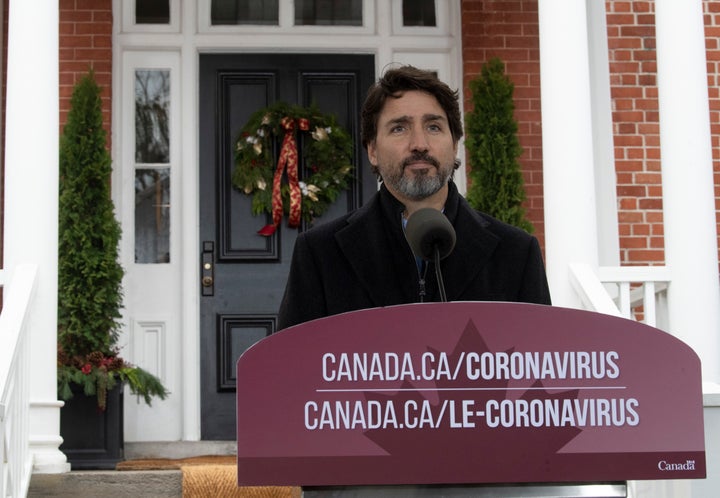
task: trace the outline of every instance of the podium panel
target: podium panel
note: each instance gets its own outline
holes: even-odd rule
[[[365,310],[330,317],[292,327],[260,341],[241,356],[237,364],[238,484],[245,485],[333,486],[607,482],[644,479],[681,479],[706,477],[700,363],[696,354],[685,344],[667,333],[636,322],[591,312],[531,304],[466,302],[415,304]]]

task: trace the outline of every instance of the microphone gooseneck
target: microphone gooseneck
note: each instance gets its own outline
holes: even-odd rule
[[[435,261],[435,270],[441,301],[447,301],[440,265],[440,261],[449,255],[454,248],[456,240],[456,233],[449,220],[441,211],[431,208],[423,208],[410,215],[405,230],[406,238],[415,256],[427,261]]]

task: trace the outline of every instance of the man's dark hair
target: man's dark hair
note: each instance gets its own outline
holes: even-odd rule
[[[449,126],[453,139],[457,143],[463,135],[462,121],[458,101],[458,91],[453,91],[432,72],[419,69],[412,66],[401,66],[387,71],[380,80],[369,89],[361,114],[361,138],[364,148],[376,138],[378,119],[388,97],[399,98],[404,92],[413,90],[424,91],[434,96],[447,115]]]

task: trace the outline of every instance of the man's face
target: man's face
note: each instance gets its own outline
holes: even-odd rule
[[[401,200],[406,199],[417,201],[431,196],[444,188],[454,169],[454,163],[457,151],[457,145],[453,140],[445,111],[431,94],[421,91],[406,91],[398,98],[388,98],[379,116],[377,127],[377,137],[367,146],[370,163],[378,168],[379,173],[388,189]]]

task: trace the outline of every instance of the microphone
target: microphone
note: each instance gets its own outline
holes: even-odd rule
[[[405,230],[406,238],[415,256],[428,261],[433,260],[435,264],[435,270],[441,301],[447,302],[443,279],[440,267],[440,260],[448,256],[454,248],[456,240],[456,233],[449,220],[441,211],[431,208],[422,208],[411,215],[407,222]],[[423,276],[421,283],[425,281]]]
[[[456,240],[456,232],[447,217],[439,210],[431,208],[423,208],[410,215],[405,230],[406,238],[415,256],[429,261],[435,259],[435,252],[439,252],[439,259],[443,259],[449,255],[454,248]]]

